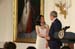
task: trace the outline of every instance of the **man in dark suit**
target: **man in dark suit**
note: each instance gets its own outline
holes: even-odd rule
[[[54,37],[54,33],[59,32],[61,30],[62,26],[61,22],[57,19],[57,12],[56,11],[52,11],[50,14],[50,19],[52,22],[49,32],[49,37],[47,38],[48,40],[48,44],[50,48],[51,49],[60,49],[60,45],[62,44],[60,40],[59,39],[55,39]]]

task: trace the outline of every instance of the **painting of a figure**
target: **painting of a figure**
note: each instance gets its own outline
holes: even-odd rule
[[[36,20],[38,18],[40,14],[40,0],[18,0],[18,4],[17,8],[18,6],[17,11],[18,11],[17,16],[17,36],[16,34],[17,38],[16,36],[16,42],[35,42],[36,38],[36,34],[35,30]]]

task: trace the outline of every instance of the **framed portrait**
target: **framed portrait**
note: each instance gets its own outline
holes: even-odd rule
[[[13,18],[14,22],[13,20],[14,24],[12,25],[14,25],[13,29],[14,27],[13,31],[14,29],[14,33],[13,37],[15,42],[22,42],[31,43],[35,43],[36,39],[36,35],[37,37],[35,29],[36,21],[40,15],[42,13],[43,13],[43,5],[44,5],[43,2],[44,4],[43,0],[14,0],[13,3],[13,10],[14,8],[13,13]],[[42,5],[42,6],[41,7],[41,5]],[[41,12],[41,11],[42,11],[42,12]]]

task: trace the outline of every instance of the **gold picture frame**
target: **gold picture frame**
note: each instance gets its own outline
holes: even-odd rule
[[[13,40],[14,42],[18,42],[29,43],[35,43],[36,41],[36,39],[30,39],[32,38],[28,39],[30,38],[21,39],[17,37],[18,33],[18,25],[17,27],[18,23],[18,10],[17,10],[19,5],[18,4],[18,0],[13,0]],[[40,8],[40,15],[44,15],[44,0],[40,0],[40,5],[41,3]]]

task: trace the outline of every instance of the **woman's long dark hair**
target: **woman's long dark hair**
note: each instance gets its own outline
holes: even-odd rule
[[[45,17],[42,15],[41,15],[37,17],[36,21],[36,25],[41,25],[40,22],[41,17]]]

